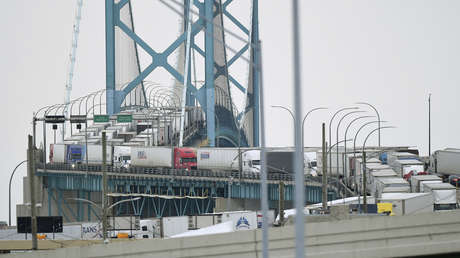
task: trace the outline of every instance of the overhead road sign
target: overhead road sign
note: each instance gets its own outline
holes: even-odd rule
[[[60,123],[64,123],[65,121],[65,116],[61,115],[48,115],[46,116],[45,117],[45,122],[48,123],[54,123],[52,124]]]
[[[109,119],[109,115],[94,115],[93,120],[94,123],[105,123],[109,122],[110,118]]]
[[[85,123],[86,121],[86,115],[71,115],[70,118],[70,122],[72,123],[76,123],[80,124],[81,123]]]
[[[117,122],[120,123],[131,123],[132,121],[132,115],[117,115]]]

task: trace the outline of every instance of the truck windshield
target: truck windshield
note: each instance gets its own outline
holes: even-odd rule
[[[181,158],[181,163],[196,163],[197,161],[197,159],[195,158]]]
[[[253,167],[254,166],[260,165],[260,160],[253,160],[252,163]]]

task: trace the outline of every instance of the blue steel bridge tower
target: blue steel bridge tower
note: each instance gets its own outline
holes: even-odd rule
[[[149,106],[143,83],[146,77],[156,69],[162,67],[177,81],[184,82],[184,71],[180,71],[168,63],[168,57],[177,49],[183,45],[189,47],[189,51],[194,51],[204,58],[205,83],[200,88],[192,83],[189,75],[186,87],[186,106],[200,105],[205,114],[206,120],[206,135],[209,146],[216,146],[216,140],[228,146],[259,146],[259,73],[257,69],[259,51],[257,45],[259,41],[258,14],[258,0],[250,0],[246,2],[251,9],[250,26],[244,26],[238,17],[230,12],[228,7],[237,2],[232,0],[170,0],[161,2],[170,7],[174,6],[180,10],[184,18],[184,31],[162,52],[156,51],[143,40],[134,30],[133,17],[131,2],[136,0],[105,0],[106,50],[106,96],[107,114],[119,113],[127,103],[131,106]],[[224,25],[224,16],[232,23],[243,32],[247,40],[242,48],[231,52],[230,47],[225,44],[226,32]],[[228,68],[249,52],[249,76],[246,87],[231,74]],[[244,94],[246,104],[237,112],[232,100],[232,87]],[[138,47],[145,51],[152,59],[151,63],[143,69],[139,66]],[[190,41],[187,45],[187,22],[193,14],[199,17],[191,23]],[[197,34],[204,31],[204,49],[200,48],[195,42]],[[188,7],[193,7],[199,11],[195,12]],[[127,61],[125,56],[130,55],[131,59]],[[191,69],[190,61],[187,69]],[[128,67],[125,62],[131,63]],[[230,53],[231,57],[227,58]]]

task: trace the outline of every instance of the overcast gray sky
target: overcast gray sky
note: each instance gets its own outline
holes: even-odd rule
[[[357,101],[366,101],[376,105],[382,118],[398,128],[382,132],[382,144],[387,145],[404,145],[417,146],[423,154],[427,154],[427,94],[432,92],[432,150],[460,146],[458,113],[460,45],[458,33],[460,2],[453,0],[381,0],[305,1],[301,2],[302,94],[304,112],[313,107],[326,106],[331,110],[350,105]],[[3,34],[0,41],[0,75],[3,81],[4,99],[1,105],[3,116],[0,133],[3,137],[0,188],[4,189],[0,204],[0,220],[8,220],[7,193],[9,176],[14,166],[26,157],[26,136],[31,133],[32,112],[43,106],[63,101],[75,6],[75,1],[42,0],[38,1],[14,0],[3,4],[0,27]],[[273,146],[293,145],[292,120],[283,110],[271,109],[270,105],[292,106],[291,9],[289,0],[260,0],[260,34],[263,44],[264,79],[266,92],[267,143]],[[83,15],[72,99],[105,87],[104,16],[104,0],[84,1]],[[135,28],[156,47],[163,49],[178,33],[178,17],[155,0],[134,0]],[[318,112],[307,121],[305,146],[319,146],[321,122],[329,122],[330,112]],[[23,166],[13,180],[13,203],[22,202],[22,177],[27,173]],[[239,14],[248,14],[248,0],[239,0],[232,3],[232,11]],[[166,82],[172,80],[163,73],[155,72],[148,80]],[[244,68],[236,75],[245,78]],[[375,136],[369,144],[377,144]]]

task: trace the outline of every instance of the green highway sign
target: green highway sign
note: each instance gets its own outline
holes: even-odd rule
[[[93,122],[96,123],[105,123],[109,122],[109,115],[94,115]]]
[[[117,115],[117,122],[120,123],[128,123],[132,122],[132,115]]]

